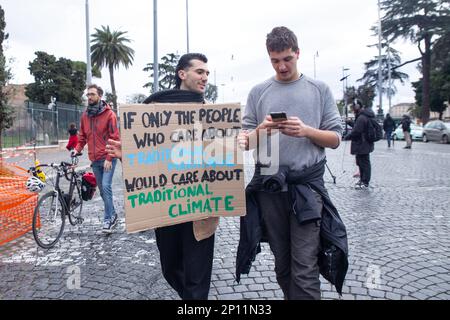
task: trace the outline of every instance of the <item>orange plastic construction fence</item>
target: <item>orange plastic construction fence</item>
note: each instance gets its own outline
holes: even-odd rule
[[[36,193],[29,192],[26,188],[26,182],[29,176],[26,170],[16,166],[10,165],[0,161],[0,245],[17,238],[31,230],[32,226],[32,219],[35,206],[36,206],[38,197]]]

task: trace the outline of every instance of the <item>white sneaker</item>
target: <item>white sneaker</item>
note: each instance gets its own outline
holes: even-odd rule
[[[355,189],[358,190],[369,190],[369,185],[367,184],[361,183],[363,182],[359,182],[355,185]]]
[[[108,234],[112,233],[112,229],[116,226],[118,222],[118,218],[117,214],[113,217],[112,221],[106,221],[104,222],[102,232],[104,233],[108,233]]]
[[[369,184],[364,184],[362,183],[360,187],[360,190],[368,190],[369,188]]]
[[[110,227],[111,229],[115,227],[116,227],[116,226],[118,222],[118,217],[116,213],[114,217],[114,219],[113,217],[111,224],[110,222]]]
[[[111,222],[109,221],[105,221],[103,224],[102,232],[105,233],[109,234],[112,233]]]

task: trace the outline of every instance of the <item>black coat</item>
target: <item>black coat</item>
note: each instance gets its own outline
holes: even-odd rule
[[[335,285],[337,292],[341,295],[343,284],[348,267],[348,246],[346,229],[324,186],[323,177],[326,161],[325,159],[315,165],[302,171],[290,171],[285,167],[281,167],[277,175],[265,177],[259,176],[259,168],[257,168],[253,179],[246,188],[247,216],[241,217],[240,234],[240,240],[237,253],[236,264],[236,279],[239,283],[241,274],[248,274],[252,263],[260,251],[260,242],[266,242],[264,225],[259,207],[254,195],[256,191],[280,192],[285,180],[288,184],[292,204],[293,212],[299,222],[321,219],[321,228],[320,232],[321,242],[321,249],[319,253],[319,269],[323,277]],[[322,197],[323,205],[322,213],[318,215],[316,197],[312,189]]]
[[[190,91],[177,89],[173,89],[169,90],[159,91],[145,99],[144,104],[157,103],[178,103],[193,102],[204,103],[204,97],[202,94]]]
[[[406,132],[411,132],[411,121],[409,117],[403,117],[399,125],[399,126],[401,125],[402,126],[402,130],[405,132],[408,131]]]
[[[387,117],[383,122],[383,129],[385,132],[389,131],[393,131],[395,128],[395,121],[391,118],[393,117]]]
[[[360,155],[369,154],[374,151],[374,143],[367,141],[367,130],[369,118],[374,118],[375,116],[374,112],[370,109],[364,109],[357,115],[352,131],[345,138],[345,140],[351,140],[351,155]]]

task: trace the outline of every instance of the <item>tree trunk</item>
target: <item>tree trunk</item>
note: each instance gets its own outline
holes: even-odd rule
[[[113,98],[113,110],[117,115],[117,100],[115,84],[114,77],[114,69],[113,65],[110,65],[109,67],[110,79],[111,87]]]
[[[0,160],[2,159],[3,155],[2,142],[3,144],[2,139],[2,131],[4,131],[0,129]]]
[[[422,111],[422,122],[424,126],[430,119],[430,80],[431,58],[431,36],[427,34],[424,39],[425,43],[425,49],[424,53],[422,57],[423,77],[423,82]]]

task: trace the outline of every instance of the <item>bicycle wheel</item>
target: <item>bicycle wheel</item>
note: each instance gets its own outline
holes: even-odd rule
[[[42,248],[49,249],[55,245],[61,236],[63,232],[65,224],[65,218],[62,204],[57,193],[53,192],[49,192],[40,199],[34,211],[32,225],[33,235],[37,244]]]
[[[74,226],[83,222],[83,220],[81,216],[82,212],[83,202],[81,195],[81,191],[80,184],[77,180],[73,193],[69,208],[69,213],[68,215],[70,224]]]

